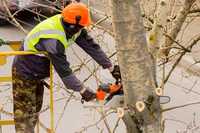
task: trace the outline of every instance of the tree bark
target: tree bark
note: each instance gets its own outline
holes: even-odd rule
[[[159,57],[158,52],[160,47],[164,42],[165,37],[163,33],[164,33],[164,29],[166,29],[167,25],[167,21],[169,14],[169,0],[160,0],[158,6],[158,7],[155,14],[153,27],[148,36],[147,41],[149,49],[149,50],[156,60],[157,57]]]
[[[155,94],[154,88],[156,88],[154,78],[154,69],[155,63],[152,57],[148,51],[144,28],[141,15],[140,16],[140,11],[139,2],[136,0],[111,0],[110,2],[112,13],[113,23],[113,27],[115,35],[115,39],[117,44],[117,51],[118,51],[117,55],[120,68],[122,76],[122,80],[124,92],[125,100],[125,105],[123,105],[129,109],[123,119],[126,125],[128,133],[159,133],[160,131],[159,127],[160,117],[160,106],[158,102],[158,98]],[[142,112],[139,112],[136,108],[136,104],[139,100],[143,102],[148,103]]]

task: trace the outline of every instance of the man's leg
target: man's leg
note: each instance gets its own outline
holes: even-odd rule
[[[14,109],[14,117],[15,123],[16,133],[34,133],[35,124],[37,123],[38,119],[38,113],[40,110],[42,106],[43,94],[43,85],[40,81],[32,80],[26,80],[17,75],[13,74],[13,89]]]
[[[44,88],[43,82],[39,81],[38,80],[36,91],[36,113],[35,117],[37,118],[33,119],[33,125],[35,126],[38,121],[39,117],[39,113],[41,110],[43,102],[43,98]]]

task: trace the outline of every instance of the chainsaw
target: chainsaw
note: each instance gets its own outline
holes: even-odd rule
[[[96,100],[104,103],[104,106],[115,107],[123,106],[124,100],[124,96],[123,87],[121,83],[122,82],[117,82],[119,83],[115,83],[111,84],[112,83],[103,84],[99,85],[99,86],[96,93]],[[165,96],[161,95],[160,94],[159,99],[160,104],[165,104],[170,102],[170,98],[169,96]]]
[[[96,92],[96,101],[92,102],[91,101],[89,105],[86,105],[86,104],[82,107],[87,108],[92,108],[99,109],[99,111],[104,112],[111,110],[115,110],[118,117],[121,118],[123,117],[125,113],[124,102],[124,95],[123,86],[121,82],[121,78],[119,81],[119,79],[114,83],[104,83],[99,85]],[[165,96],[161,95],[161,91],[163,89],[155,89],[156,93],[159,97],[159,100],[160,104],[165,104],[170,102],[170,98],[169,96]],[[159,93],[160,95],[158,95]]]
[[[100,101],[102,100],[106,101],[106,103],[110,101],[114,96],[119,96],[117,95],[121,96],[123,95],[123,91],[121,83],[115,84],[107,83],[109,84],[103,84],[99,85],[99,86],[96,93],[96,99]]]
[[[99,105],[102,106],[104,106],[104,108],[116,108],[123,107],[124,105],[124,95],[123,86],[121,81],[121,76],[112,76],[114,77],[116,82],[114,83],[109,83],[105,84],[105,83],[98,86],[96,93],[96,101],[100,103]],[[156,88],[155,91],[156,95],[160,98],[159,99],[160,104],[165,104],[170,102],[170,97],[168,96],[163,96],[163,89],[161,88]],[[120,75],[120,71],[119,68],[120,67],[116,68],[116,70]],[[139,101],[138,103],[140,104]],[[98,104],[97,105],[98,107]]]

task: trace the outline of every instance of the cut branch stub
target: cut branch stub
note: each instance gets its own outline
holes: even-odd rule
[[[124,116],[125,112],[123,108],[117,108],[117,114],[119,118],[122,118]]]
[[[157,96],[162,96],[163,94],[163,89],[161,88],[157,88],[156,87],[155,92]]]
[[[145,103],[143,101],[140,101],[136,102],[135,106],[136,104],[136,109],[140,112],[144,111],[145,107]]]

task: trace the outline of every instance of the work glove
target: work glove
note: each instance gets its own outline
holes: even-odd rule
[[[114,67],[112,71],[111,72],[112,76],[117,80],[120,80],[121,79],[121,75],[119,65],[114,65]]]
[[[88,88],[86,88],[82,90],[81,89],[80,93],[82,97],[82,100],[88,102],[94,100],[96,97],[96,93],[92,90]]]

